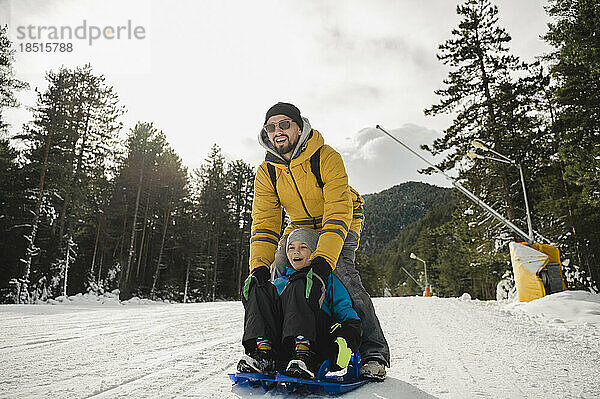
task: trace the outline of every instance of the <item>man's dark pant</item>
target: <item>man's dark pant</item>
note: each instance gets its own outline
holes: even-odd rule
[[[350,229],[343,245],[334,273],[344,284],[353,302],[353,306],[361,320],[363,333],[361,345],[359,351],[362,359],[377,359],[383,361],[389,368],[390,360],[390,354],[388,345],[375,312],[372,300],[362,284],[359,274],[355,267],[355,252],[358,246],[359,235]],[[275,255],[275,259],[271,267],[272,279],[276,278],[284,274],[289,263],[286,252],[287,235],[283,235],[280,239]]]
[[[256,337],[268,338],[271,342],[276,358],[286,360],[291,358],[294,346],[295,338],[300,335],[308,339],[311,343],[311,350],[317,354],[317,359],[321,361],[328,357],[330,351],[329,342],[329,330],[334,321],[323,311],[313,312],[308,305],[305,297],[306,283],[306,278],[294,278],[301,275],[293,275],[285,288],[279,296],[274,285],[270,283],[260,287],[255,285],[250,289],[247,301],[242,298],[245,311],[243,343],[247,353],[256,348]]]

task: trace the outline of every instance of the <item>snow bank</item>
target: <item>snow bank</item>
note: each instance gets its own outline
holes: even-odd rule
[[[151,305],[164,304],[168,304],[172,303],[170,301],[165,299],[165,300],[154,301],[149,299],[145,299],[136,297],[132,297],[131,299],[124,301],[121,302],[121,304],[126,305]]]
[[[458,299],[462,301],[471,301],[472,299],[471,295],[468,293],[463,293]]]
[[[98,305],[118,306],[125,305],[152,305],[169,303],[169,301],[154,301],[147,299],[142,299],[135,297],[125,301],[119,301],[119,290],[113,290],[115,291],[105,293],[101,295],[93,293],[79,294],[72,296],[60,296],[54,299],[49,299],[43,302],[38,302],[38,304],[63,305],[89,305],[93,306]]]
[[[505,310],[522,312],[541,317],[555,323],[578,324],[588,324],[600,327],[600,294],[596,294],[585,291],[566,291],[550,295],[528,302],[517,302],[500,304]]]

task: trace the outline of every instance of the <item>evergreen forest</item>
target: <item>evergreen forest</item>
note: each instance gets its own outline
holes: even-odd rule
[[[136,297],[185,302],[239,299],[240,288],[247,275],[255,167],[242,159],[227,161],[220,146],[212,145],[201,167],[189,171],[167,140],[168,134],[149,120],[125,128],[121,119],[127,109],[113,86],[89,64],[46,71],[47,89],[36,91],[37,101],[31,109],[31,119],[11,133],[4,115],[7,109],[19,107],[16,93],[31,89],[28,83],[15,77],[14,52],[5,26],[0,28],[0,303],[30,303],[84,292],[102,293],[118,289],[121,300]],[[600,278],[600,35],[600,4],[593,0],[550,0],[545,10],[552,19],[543,38],[553,50],[525,63],[511,49],[511,35],[499,22],[497,6],[490,0],[464,0],[455,8],[460,21],[437,50],[437,59],[450,71],[435,92],[439,100],[425,109],[425,115],[452,115],[453,119],[440,138],[420,148],[440,160],[436,167],[454,173],[459,182],[515,224],[526,230],[528,204],[537,241],[557,244],[561,252],[568,287],[597,291]],[[419,295],[425,279],[423,265],[409,257],[412,252],[428,263],[428,279],[437,296],[458,296],[467,291],[475,298],[494,299],[503,295],[497,287],[510,287],[512,275],[507,243],[521,239],[457,191],[416,182],[407,182],[365,197],[365,222],[356,261],[363,283],[371,295]],[[422,174],[434,173],[433,168],[424,168]],[[524,190],[518,165],[523,172]]]

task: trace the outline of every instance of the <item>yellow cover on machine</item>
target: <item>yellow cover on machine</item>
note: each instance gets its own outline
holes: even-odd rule
[[[550,245],[536,243],[529,245],[522,243],[511,242],[509,245],[514,276],[519,301],[526,302],[543,297],[548,294],[565,290],[566,288],[563,277],[562,267],[558,248]],[[545,282],[542,279],[542,273],[544,273]]]

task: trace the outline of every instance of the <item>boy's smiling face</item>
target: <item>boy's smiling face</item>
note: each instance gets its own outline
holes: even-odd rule
[[[299,241],[294,241],[288,244],[287,255],[289,260],[292,266],[295,270],[299,270],[305,267],[310,263],[309,258],[312,253],[311,249],[303,242]]]

